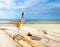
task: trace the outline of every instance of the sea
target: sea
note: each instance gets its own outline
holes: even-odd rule
[[[25,20],[24,23],[27,24],[60,24],[60,20]],[[13,20],[0,20],[0,24],[12,24],[16,21]]]

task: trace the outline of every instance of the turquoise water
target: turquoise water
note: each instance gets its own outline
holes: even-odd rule
[[[60,20],[25,20],[25,24],[60,24]],[[0,23],[2,23],[6,24],[7,23],[11,24],[15,21],[13,20],[0,20]]]
[[[31,20],[29,21],[24,22],[28,24],[30,23],[31,24],[60,24],[60,20]]]

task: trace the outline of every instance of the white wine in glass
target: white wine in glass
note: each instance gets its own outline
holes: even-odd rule
[[[25,19],[24,21],[24,12],[23,12],[20,18],[20,20],[16,21],[15,24],[18,29],[18,33],[21,26],[22,27],[24,23]]]

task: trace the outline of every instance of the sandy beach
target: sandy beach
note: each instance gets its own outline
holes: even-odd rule
[[[60,24],[24,24],[22,27],[21,26],[19,31],[20,31],[20,35],[24,36],[26,38],[26,40],[23,39],[24,41],[21,40],[17,42],[22,45],[23,47],[28,47],[28,46],[31,47],[31,46],[34,46],[34,47],[60,47]],[[6,34],[5,36],[5,38],[8,38],[8,39],[3,39],[3,37],[2,37],[2,39],[0,38],[1,40],[3,39],[3,41],[0,41],[0,42],[4,42],[4,43],[2,43],[2,46],[7,41],[7,43],[9,43],[8,46],[10,43],[12,43],[14,46],[11,47],[14,47],[15,45],[14,43],[16,43],[14,42],[14,43],[11,42],[15,40],[12,40],[13,36],[16,35],[18,32],[17,32],[18,31],[16,27],[14,24],[0,24],[0,30],[2,34],[0,36],[3,36],[3,33]],[[37,38],[41,38],[41,40],[33,40],[30,37],[26,36],[28,32],[31,33],[31,35],[33,35],[33,36],[37,36]],[[48,33],[44,35],[43,31],[46,31]],[[6,33],[4,33],[4,32],[7,32],[9,35],[6,34]],[[10,43],[8,42],[9,39],[11,41]],[[11,37],[6,37],[10,35]],[[4,30],[2,30],[2,27]],[[26,40],[28,40],[27,42]],[[5,47],[7,47],[7,45]],[[6,36],[6,35],[8,35]],[[5,31],[4,31],[5,30]],[[11,38],[12,37],[12,38]],[[10,38],[11,38],[11,39]],[[12,40],[12,41],[11,41]],[[25,42],[26,41],[26,42]],[[30,42],[31,41],[31,42]],[[51,44],[50,44],[51,43]],[[11,46],[11,45],[10,45]],[[38,45],[38,46],[37,45]]]
[[[52,32],[60,32],[60,24],[25,24],[25,26],[31,27],[39,30],[43,29],[44,30]]]
[[[21,27],[26,27],[35,29],[41,31],[41,30],[45,30],[47,32],[52,33],[50,32],[60,34],[60,24],[25,24]],[[17,30],[16,26],[14,25],[16,24],[0,24],[0,28],[7,28]]]

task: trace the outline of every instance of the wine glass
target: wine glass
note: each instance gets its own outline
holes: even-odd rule
[[[14,23],[18,30],[18,33],[16,35],[15,34],[13,38],[17,38],[21,37],[20,32],[19,33],[20,27],[24,26],[23,25],[25,20],[24,19],[24,13],[23,11],[19,20],[14,22]]]
[[[16,23],[15,24],[18,29],[18,34],[19,32],[20,27],[22,27],[24,23],[25,19],[24,21],[24,12],[23,12],[20,18],[20,20],[16,21]]]

